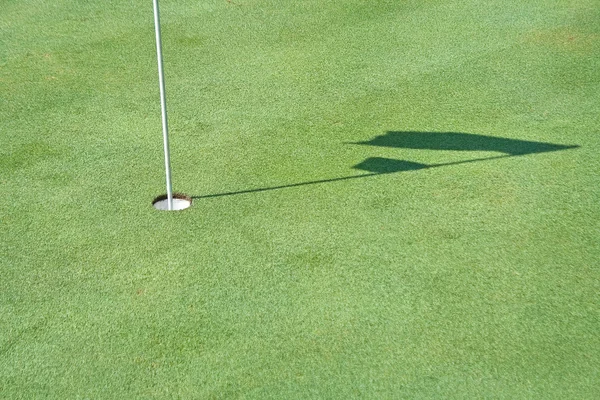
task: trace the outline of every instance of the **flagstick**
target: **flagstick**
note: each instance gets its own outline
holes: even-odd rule
[[[173,198],[171,178],[170,157],[169,150],[168,129],[165,88],[164,77],[162,55],[161,37],[158,0],[153,0],[154,10],[154,17],[158,65],[160,92],[162,123],[165,161],[166,177],[168,211],[173,210]]]

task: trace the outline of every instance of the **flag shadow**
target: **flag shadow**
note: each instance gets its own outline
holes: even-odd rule
[[[541,142],[513,139],[483,135],[452,132],[421,132],[409,131],[405,132],[391,131],[383,135],[378,136],[368,141],[356,142],[350,144],[409,149],[418,149],[464,151],[485,151],[502,153],[513,156],[556,151],[580,147],[576,145],[564,145]]]
[[[370,177],[387,174],[443,167],[447,166],[494,160],[498,159],[579,148],[579,145],[563,145],[550,143],[520,140],[473,134],[450,132],[439,132],[391,131],[383,135],[378,136],[368,141],[348,143],[350,144],[405,149],[418,149],[460,151],[484,151],[501,153],[503,154],[482,158],[470,159],[445,163],[425,164],[411,161],[377,157],[371,157],[352,167],[354,169],[367,172],[362,174],[267,187],[196,196],[191,197],[195,199],[203,199],[254,193],[319,184],[329,183]]]

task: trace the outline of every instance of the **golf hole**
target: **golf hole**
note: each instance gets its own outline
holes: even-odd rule
[[[181,193],[173,193],[173,207],[172,211],[176,211],[183,210],[189,208],[192,204],[192,199],[191,197]],[[165,194],[158,197],[154,199],[152,203],[154,208],[158,209],[156,210],[168,211],[168,196]]]

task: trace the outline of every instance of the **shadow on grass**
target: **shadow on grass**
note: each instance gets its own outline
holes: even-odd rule
[[[406,149],[418,149],[460,151],[484,151],[504,153],[500,155],[445,163],[431,164],[424,164],[416,162],[377,157],[368,158],[352,168],[368,172],[365,174],[355,175],[259,188],[205,195],[193,196],[194,199],[201,199],[253,193],[349,180],[369,177],[387,174],[479,162],[525,155],[578,148],[578,145],[565,145],[512,139],[473,134],[449,132],[418,132],[410,131],[404,132],[390,131],[384,135],[378,136],[368,141],[349,143],[349,144]]]
[[[463,151],[485,151],[502,153],[513,156],[556,151],[579,147],[540,142],[528,141],[473,134],[449,132],[393,132],[393,131],[364,142],[356,142],[351,144],[367,145],[371,146],[413,149],[446,150]]]

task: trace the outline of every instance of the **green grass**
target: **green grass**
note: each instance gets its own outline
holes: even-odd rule
[[[376,398],[599,398],[600,369],[600,8],[597,0],[430,0],[310,0],[160,1],[175,189],[196,197],[192,209],[171,213],[154,211],[150,201],[165,190],[151,1],[0,0],[0,398],[157,398]],[[387,146],[372,145],[396,136],[414,138],[413,146],[391,141]],[[547,144],[579,147],[560,150]]]

